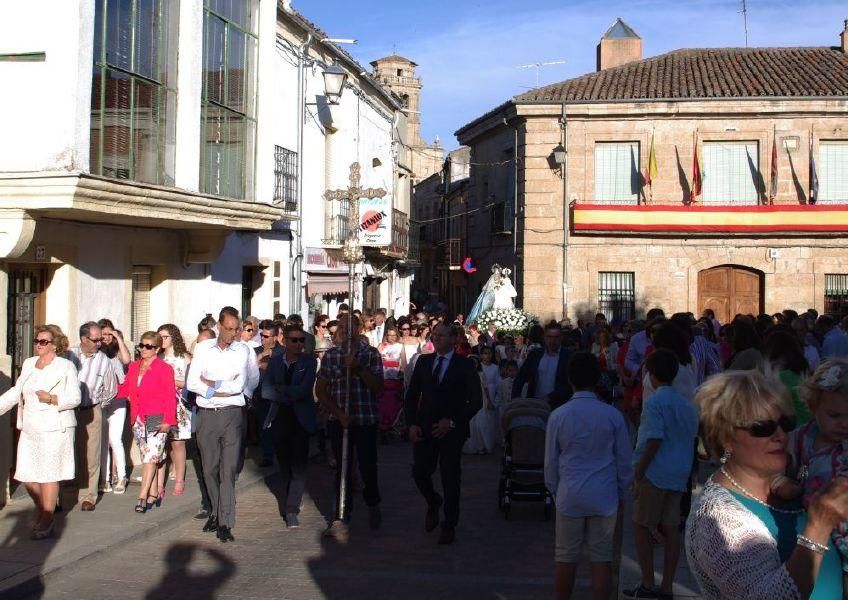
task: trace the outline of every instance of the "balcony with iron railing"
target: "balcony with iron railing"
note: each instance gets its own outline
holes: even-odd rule
[[[391,215],[391,243],[389,247],[383,249],[385,254],[395,257],[402,257],[406,256],[409,246],[409,217],[407,213],[393,208]]]
[[[442,248],[442,256],[439,265],[441,269],[456,270],[460,269],[465,256],[465,240],[461,238],[449,238],[440,241],[438,245]]]
[[[350,202],[346,199],[341,200],[333,200],[328,203],[328,216],[325,222],[324,236],[322,240],[323,245],[329,247],[341,247],[348,235],[350,230],[349,213],[350,215]]]

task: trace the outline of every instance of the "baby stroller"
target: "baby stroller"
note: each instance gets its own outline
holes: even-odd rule
[[[550,517],[553,505],[553,499],[544,482],[544,465],[546,426],[550,411],[547,401],[527,398],[517,398],[505,407],[502,422],[505,435],[503,466],[499,485],[498,498],[499,507],[507,520],[513,501],[536,501],[544,503],[544,516],[546,520]]]

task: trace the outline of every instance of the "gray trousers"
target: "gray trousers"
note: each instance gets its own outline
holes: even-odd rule
[[[197,439],[202,461],[204,477],[211,504],[211,516],[217,516],[219,524],[231,528],[235,526],[235,485],[242,448],[242,438],[245,425],[243,407],[234,407],[218,410],[197,409]]]

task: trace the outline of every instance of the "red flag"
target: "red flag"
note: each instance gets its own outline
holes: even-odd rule
[[[769,204],[774,204],[774,200],[777,194],[778,178],[776,135],[773,135],[773,143],[771,161],[770,184],[770,189]]]
[[[694,146],[693,171],[692,183],[690,195],[690,204],[694,204],[696,202],[696,198],[702,194],[702,173],[699,156],[697,140],[697,134],[696,134]]]

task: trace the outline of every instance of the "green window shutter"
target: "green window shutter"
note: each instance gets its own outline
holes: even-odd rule
[[[818,175],[820,188],[818,202],[823,204],[848,203],[848,142],[840,141],[821,141],[819,148],[819,171]]]
[[[759,203],[760,182],[758,148],[757,142],[703,142],[703,205],[755,205]]]

